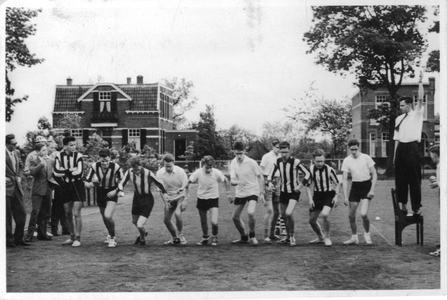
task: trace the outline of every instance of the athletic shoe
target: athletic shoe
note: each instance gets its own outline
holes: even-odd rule
[[[364,237],[366,244],[371,245],[373,243],[371,239],[370,233],[366,233],[365,231],[364,236]]]
[[[46,233],[48,237],[53,237],[53,234],[49,232]]]
[[[139,244],[139,246],[145,246],[146,245],[146,241],[140,241]]]
[[[61,244],[64,245],[73,245],[74,241],[70,239],[69,239],[65,241]]]
[[[182,245],[187,244],[187,242],[184,236],[182,235],[184,234],[180,234],[180,237],[179,235],[180,242]]]
[[[37,237],[38,236],[38,232],[36,231],[33,233],[33,237]]]
[[[289,240],[289,243],[291,247],[297,246],[296,245],[296,238],[295,240],[294,236],[291,236]]]
[[[437,251],[431,252],[428,254],[431,256],[440,257],[441,255],[441,250],[439,249],[435,250]]]
[[[172,238],[172,239],[166,242],[164,242],[164,245],[171,245],[180,244],[181,242],[179,238],[177,236],[176,238]]]
[[[357,235],[353,235],[350,239],[342,243],[345,245],[359,244],[358,236]]]
[[[282,239],[277,243],[282,244],[290,244],[290,238],[289,237],[287,238]]]
[[[272,242],[270,238],[268,237],[266,237],[263,242],[265,244],[271,244]]]
[[[237,239],[239,240],[235,240],[230,243],[234,244],[247,244],[250,242],[247,240]]]
[[[287,234],[287,232],[284,228],[281,233],[282,236],[286,236]]]
[[[77,240],[75,240],[74,242],[73,240],[72,247],[80,247],[81,246],[81,242]]]
[[[211,240],[211,246],[217,246],[218,242],[218,240],[217,236],[213,236]]]
[[[269,238],[271,241],[276,241],[280,240],[280,237],[277,235],[270,235]]]
[[[103,242],[109,244],[110,243],[111,237],[110,235],[107,235],[107,237],[105,241]]]
[[[140,237],[139,235],[134,243],[134,245],[136,245],[140,244]],[[145,232],[145,236],[149,235],[148,234],[148,232]]]
[[[109,240],[108,247],[111,248],[116,247],[117,245],[116,239],[114,238],[110,238]]]
[[[320,237],[322,238],[319,237],[317,238],[308,242],[311,244],[320,244],[324,243],[324,238]]]
[[[324,242],[325,246],[329,247],[333,245],[332,244],[331,240],[327,237],[325,239],[324,237]]]
[[[258,241],[257,241],[256,237],[252,237],[251,239],[250,237],[250,243],[253,245],[258,245]]]
[[[209,238],[204,238],[202,237],[201,241],[200,241],[195,244],[200,246],[204,245],[207,245],[209,241]]]

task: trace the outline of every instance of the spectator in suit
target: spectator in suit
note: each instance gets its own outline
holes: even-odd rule
[[[5,173],[6,185],[6,235],[7,241],[6,243],[7,247],[24,246],[28,246],[31,245],[23,240],[26,215],[23,202],[23,193],[21,185],[22,164],[20,158],[20,154],[18,150],[16,150],[17,142],[13,134],[8,134],[6,137],[6,169]],[[14,234],[12,232],[12,219],[13,217],[16,224]]]

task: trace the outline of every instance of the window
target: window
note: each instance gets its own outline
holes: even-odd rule
[[[386,133],[382,133],[382,142],[381,146],[382,150],[382,154],[381,157],[387,157],[387,146],[389,142],[389,133],[385,132]]]
[[[423,119],[426,120],[427,120],[427,95],[425,94],[424,93],[423,100],[422,104],[424,109]],[[418,102],[418,95],[414,95],[413,98],[413,107],[417,107],[416,106]]]
[[[130,144],[134,144],[134,145],[136,149],[140,149],[141,148],[140,143],[141,145],[141,140],[140,138],[141,134],[141,130],[139,129],[129,129],[128,132],[128,141]]]
[[[106,112],[111,112],[111,92],[109,91],[107,92],[99,92],[100,111],[101,112],[108,111]]]
[[[385,94],[381,95],[376,95],[375,98],[375,105],[376,109],[380,107],[378,106],[385,105],[390,106],[389,100],[389,96]]]
[[[375,157],[376,155],[376,134],[374,133],[370,133],[370,149],[369,154],[371,157]]]
[[[83,130],[81,129],[71,129],[71,136],[75,137],[76,141],[80,143],[82,146],[83,140]]]

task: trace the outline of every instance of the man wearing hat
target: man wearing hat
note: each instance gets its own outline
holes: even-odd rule
[[[279,210],[279,196],[273,191],[269,187],[266,180],[268,175],[272,172],[274,168],[274,164],[279,157],[279,150],[278,146],[280,142],[278,139],[273,139],[272,144],[272,150],[264,155],[263,156],[260,165],[264,177],[265,187],[265,200],[266,212],[264,218],[264,243],[271,243],[271,240],[278,240],[274,233],[276,224],[280,213]]]

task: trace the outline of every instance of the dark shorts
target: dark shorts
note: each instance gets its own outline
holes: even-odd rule
[[[112,198],[107,197],[107,194],[111,191],[115,190],[115,188],[107,189],[101,187],[97,187],[97,203],[98,207],[104,208],[107,206],[107,202],[110,201],[115,202],[115,204],[118,200],[118,198],[117,194]]]
[[[198,198],[197,204],[196,208],[202,211],[207,211],[212,208],[214,207],[218,208],[219,206],[219,198],[207,199],[202,199]]]
[[[240,198],[236,197],[234,203],[236,205],[244,205],[248,202],[252,200],[256,201],[257,203],[258,199],[258,196],[254,195],[251,195],[251,196]]]
[[[372,180],[367,180],[369,181],[356,182],[352,182],[351,190],[350,193],[349,198],[349,202],[359,202],[363,199],[367,199],[367,196],[370,190],[372,185]]]
[[[142,216],[148,218],[153,208],[154,204],[154,199],[152,195],[153,194],[140,195],[135,192],[134,194],[131,213],[133,215],[137,215]]]
[[[315,191],[313,196],[314,206],[314,207],[309,209],[310,212],[317,211],[322,211],[324,207],[325,206],[329,206],[327,207],[333,208],[333,204],[332,201],[336,194],[335,191],[320,192],[316,191]]]
[[[81,202],[85,202],[86,200],[86,194],[85,190],[84,183],[82,180],[78,180],[73,182],[64,184],[60,191],[60,196],[63,203],[76,202],[76,201]]]
[[[292,199],[298,201],[299,201],[300,196],[301,192],[295,192],[289,193],[281,192],[280,194],[280,198],[279,202],[282,204],[288,205],[290,200]]]

